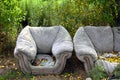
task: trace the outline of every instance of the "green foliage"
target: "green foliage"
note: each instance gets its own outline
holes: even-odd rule
[[[11,30],[9,26],[8,29],[1,30],[0,33],[0,56],[2,54],[7,55],[11,53],[13,51],[15,44],[17,34],[15,33],[17,33],[16,29],[12,28],[11,27]],[[7,28],[7,27],[6,26],[6,28]]]
[[[16,38],[18,27],[19,24],[20,26],[20,22],[24,19],[24,15],[25,15],[19,7],[19,1],[17,0],[0,0],[0,43],[1,41],[0,46],[0,53],[1,55],[4,51],[4,53],[8,53],[13,50],[14,44]]]
[[[26,79],[32,80],[36,80],[33,75],[27,74],[28,73],[24,74],[19,70],[7,70],[7,71],[4,75],[0,75],[0,80],[17,80],[15,79],[20,80],[28,80]]]
[[[12,26],[18,24],[19,24],[19,23],[23,18],[25,16],[21,16],[22,12],[22,11],[18,6],[19,3],[18,0],[1,0],[0,3],[0,14],[1,12],[0,19],[0,26],[3,26],[1,27],[5,26],[4,27],[10,25]]]
[[[120,64],[117,64],[119,65],[115,68],[114,72],[115,76],[120,78]]]
[[[0,44],[1,49],[0,50],[0,54],[2,51],[6,51],[6,48],[13,48],[17,33],[19,33],[22,20],[23,21],[28,21],[28,24],[31,26],[48,26],[61,25],[65,27],[69,32],[71,35],[73,37],[77,29],[81,26],[91,25],[92,26],[103,26],[110,25],[114,26],[116,17],[118,16],[117,4],[116,4],[115,0],[75,0],[0,0],[0,38],[1,40],[0,41],[4,41]],[[4,40],[3,37],[3,33],[5,33]],[[1,37],[2,35],[2,39]],[[4,47],[3,45],[4,43]]]
[[[91,69],[93,70],[90,70],[90,76],[91,76],[93,80],[102,80],[102,79],[107,77],[107,74],[105,72],[103,67],[102,66],[94,65],[96,66]]]
[[[46,1],[40,0],[21,0],[20,5],[21,9],[25,12],[27,13],[26,18],[27,20],[28,18],[29,25],[34,26],[46,26],[61,25],[65,27],[70,33],[73,36],[76,31],[80,26],[89,25],[95,25],[99,26],[106,25],[114,25],[114,21],[113,9],[111,7],[115,8],[115,0],[109,0],[111,1],[104,0],[100,1],[102,0],[44,0]],[[115,12],[116,9],[114,9],[114,11]]]

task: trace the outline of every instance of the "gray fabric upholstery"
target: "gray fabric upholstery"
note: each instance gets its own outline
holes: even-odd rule
[[[21,32],[18,36],[15,49],[14,52],[15,57],[18,58],[21,69],[24,73],[28,73],[37,74],[56,74],[61,73],[65,66],[66,60],[66,59],[70,58],[72,54],[73,46],[72,40],[69,34],[65,28],[61,26],[47,27],[34,27],[26,26]],[[52,53],[54,57],[55,55],[56,61],[55,65],[51,66],[46,66],[42,68],[38,66],[34,66],[30,63],[33,61],[34,61],[37,55],[38,54],[42,54],[40,53],[48,55],[50,53]]]
[[[71,52],[73,49],[73,44],[71,38],[71,37],[67,31],[64,27],[60,27],[59,31],[53,44],[53,46],[52,51],[53,55],[57,57],[59,54],[60,53],[67,51],[67,52]],[[70,53],[68,57],[71,57],[71,55]]]
[[[112,29],[111,27],[103,26],[105,27],[101,26],[97,27],[93,26],[87,26],[83,27],[80,27],[75,34],[73,41],[74,42],[74,46],[77,58],[84,63],[85,69],[87,73],[92,69],[93,66],[94,68],[95,63],[93,62],[97,61],[99,62],[95,62],[99,65],[103,65],[105,69],[108,72],[106,73],[111,73],[114,69],[116,65],[111,65],[114,63],[109,63],[105,61],[98,61],[98,58],[100,54],[98,53],[103,53],[115,51],[119,52],[120,50],[120,33],[118,28],[114,28]],[[109,68],[108,66],[109,64]]]
[[[80,27],[77,31],[74,37],[74,43],[76,52],[79,53],[79,49],[83,47],[80,46],[84,46],[89,47],[93,49],[94,49],[94,47],[91,41],[85,31],[83,27]],[[80,45],[79,46],[79,44],[80,44]]]
[[[83,27],[80,27],[77,31],[75,35],[73,41],[74,39],[74,46],[76,54],[78,57],[78,59],[81,55],[90,54],[91,56],[91,53],[93,57],[96,58],[97,56],[97,54],[91,41],[85,31]],[[80,57],[80,59],[81,59],[81,58]]]
[[[93,66],[93,62],[97,59],[97,54],[91,41],[89,37],[85,31],[83,27],[80,27],[75,34],[75,35],[73,39],[74,44],[74,48],[76,53],[77,58],[81,61],[84,62],[85,70],[87,71]],[[89,61],[85,58],[86,56],[89,57]],[[91,65],[88,65],[87,62],[90,62]]]
[[[114,34],[113,32],[114,36],[114,51],[120,52],[120,27],[114,27],[113,30]]]
[[[19,35],[17,39],[15,51],[14,49],[14,54],[16,58],[17,56],[16,55],[22,52],[25,53],[25,54],[28,58],[30,60],[34,60],[35,56],[36,56],[37,50],[36,46],[35,41],[34,41],[29,29],[29,26],[28,26],[24,28]]]
[[[104,27],[106,26],[102,27],[101,26],[99,27],[92,27],[88,26],[84,28],[85,30],[85,31],[89,37],[94,46],[96,51],[99,52],[112,52],[113,50],[113,36],[112,29],[109,27]]]
[[[56,38],[58,31],[59,33],[59,28],[61,27],[48,27],[50,28],[42,27],[31,27],[29,28],[32,36],[36,44],[37,48],[37,52],[40,53],[50,53],[52,48],[52,46]]]

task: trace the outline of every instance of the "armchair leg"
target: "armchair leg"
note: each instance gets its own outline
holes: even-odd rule
[[[64,54],[61,56],[61,60],[60,60],[55,63],[57,64],[55,70],[53,71],[57,74],[59,74],[64,70],[66,62],[68,55],[69,54]]]
[[[30,66],[28,65],[28,61],[27,60],[23,54],[18,54],[19,60],[19,66],[22,72],[25,73],[31,73],[31,69],[27,66]]]
[[[85,64],[84,62],[85,66],[85,70],[89,75],[89,71],[92,69],[92,65],[88,56],[86,55],[84,56]]]

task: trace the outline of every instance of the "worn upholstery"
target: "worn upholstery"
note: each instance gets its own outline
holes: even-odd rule
[[[120,52],[120,27],[115,27],[113,28],[114,40],[114,51],[119,52]]]
[[[111,73],[117,65],[114,65],[114,63],[110,63],[106,61],[96,61],[98,60],[98,56],[102,54],[100,53],[109,53],[113,51],[118,52],[120,51],[120,31],[118,27],[110,28],[112,27],[106,26],[101,26],[97,27],[93,26],[86,26],[84,27],[80,27],[75,34],[73,41],[74,42],[74,46],[77,58],[84,63],[85,69],[87,73],[93,68],[94,64],[103,65],[104,63],[104,67],[107,73]],[[109,65],[113,64],[114,66],[114,67]]]
[[[65,66],[66,60],[71,57],[73,48],[73,45],[72,40],[69,34],[65,28],[61,26],[45,27],[34,27],[26,26],[20,33],[18,36],[15,49],[14,52],[14,56],[19,60],[19,64],[22,71],[22,72],[26,73],[37,74],[60,74],[63,70]],[[56,58],[55,63],[53,66],[36,66],[32,65],[32,63],[39,54],[51,55]]]

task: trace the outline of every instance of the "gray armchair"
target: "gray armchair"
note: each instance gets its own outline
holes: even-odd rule
[[[108,74],[112,73],[114,69],[117,65],[119,63],[113,63],[103,60],[97,58],[104,53],[109,53],[113,51],[118,52],[120,51],[120,28],[118,27],[114,27],[114,28],[102,26],[97,27],[91,26],[87,26],[85,27],[80,27],[77,31],[75,35],[73,40],[74,44],[74,46],[77,58],[84,63],[85,69],[87,73],[93,68],[95,64],[102,66],[103,66]]]
[[[23,73],[38,74],[60,74],[63,70],[65,66],[66,62],[67,59],[71,57],[73,49],[73,44],[71,38],[69,34],[65,28],[61,26],[45,27],[34,27],[26,26],[21,32],[18,37],[17,39],[16,46],[14,52],[14,56],[19,60],[19,64],[21,69]],[[34,65],[34,60],[35,62],[36,58],[40,58],[41,57],[46,57],[46,60],[47,58],[50,64],[50,61],[54,63],[51,64],[53,65],[47,64],[43,66],[38,66]],[[55,60],[52,59],[55,58]]]

